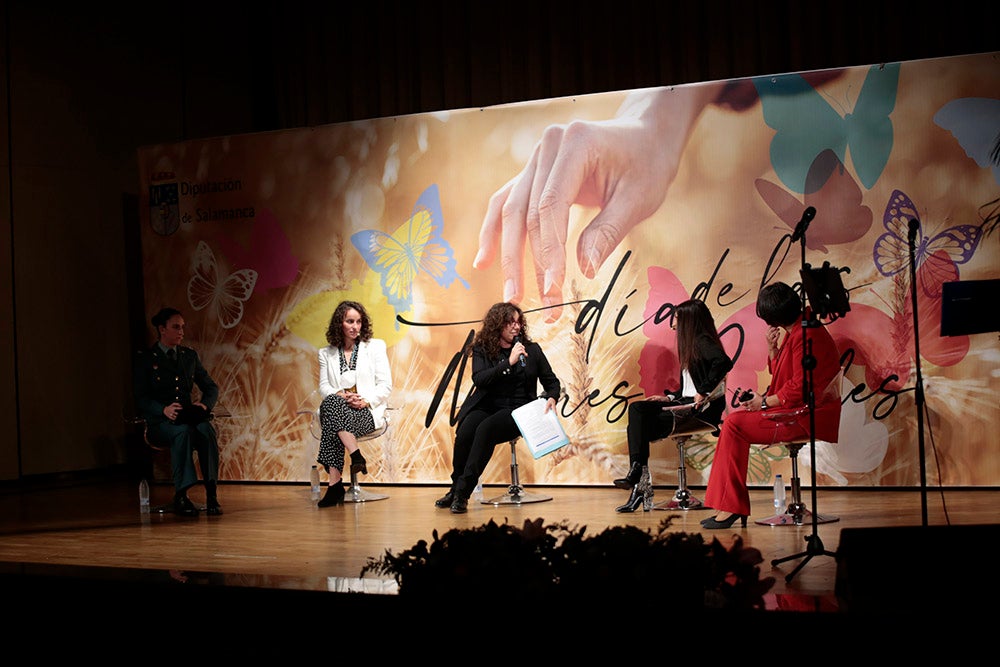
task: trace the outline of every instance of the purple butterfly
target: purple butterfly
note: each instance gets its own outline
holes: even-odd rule
[[[927,262],[927,270],[921,273],[921,284],[928,297],[940,297],[942,282],[954,279],[955,265],[967,263],[973,255],[982,237],[982,226],[964,224],[951,227],[931,237],[925,236],[919,227],[914,247],[914,258],[918,267]],[[919,220],[916,206],[907,194],[897,189],[893,191],[883,215],[883,224],[888,231],[879,236],[875,243],[873,253],[874,263],[882,275],[889,277],[909,268],[909,252],[908,231],[910,220]]]

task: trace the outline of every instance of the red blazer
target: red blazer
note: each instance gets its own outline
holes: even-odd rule
[[[804,393],[805,373],[802,365],[804,337],[810,342],[812,356],[817,360],[813,373],[813,384],[816,406],[815,417],[816,431],[814,435],[816,439],[831,442],[838,440],[841,405],[839,386],[830,387],[840,370],[840,353],[833,338],[824,326],[806,328],[797,325],[789,333],[773,359],[769,358],[768,365],[772,380],[767,392],[768,397],[776,397],[782,406],[778,409],[769,398],[768,403],[774,409],[789,410],[806,406]],[[804,432],[809,433],[810,416],[807,410],[797,420]]]

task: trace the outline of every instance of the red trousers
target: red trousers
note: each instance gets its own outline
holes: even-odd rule
[[[767,411],[751,411],[739,410],[729,414],[724,419],[713,460],[705,496],[705,505],[718,511],[744,515],[750,515],[750,501],[747,480],[749,457],[751,443],[762,444],[808,439],[808,414],[804,414],[804,420],[790,424],[783,424],[767,417]]]

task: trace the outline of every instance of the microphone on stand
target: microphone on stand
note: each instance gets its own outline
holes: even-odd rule
[[[816,211],[814,207],[810,206],[805,209],[800,220],[794,230],[790,240],[793,243],[798,242],[803,237],[810,222],[814,218]]]
[[[909,227],[908,240],[911,248],[914,246],[917,234],[920,224],[919,219],[914,218],[909,221]]]
[[[526,363],[526,355],[522,353],[519,355],[519,359],[521,367],[525,367]],[[520,335],[514,337],[513,342],[514,346],[520,342]]]

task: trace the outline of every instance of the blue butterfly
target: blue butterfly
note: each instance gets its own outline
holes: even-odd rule
[[[951,132],[969,157],[973,159],[980,167],[991,167],[994,178],[1000,184],[1000,99],[982,98],[959,98],[946,103],[934,116],[934,123]]]
[[[866,189],[871,189],[887,164],[893,144],[893,127],[889,114],[894,110],[900,64],[892,63],[870,68],[852,113],[841,116],[807,80],[798,74],[754,78],[753,82],[762,102],[764,120],[776,133],[770,144],[771,163],[781,181],[795,193],[806,194],[813,185],[806,180],[815,159],[825,150],[832,150],[845,165],[848,146],[857,176]],[[813,176],[816,183],[825,183],[827,178]]]
[[[447,288],[457,279],[468,290],[470,285],[456,273],[453,249],[441,235],[443,223],[438,188],[435,184],[428,187],[420,196],[409,219],[390,235],[378,230],[365,230],[352,235],[351,240],[371,269],[379,273],[382,292],[398,314],[409,311],[412,305],[413,284],[419,271],[427,273],[442,287]]]
[[[918,226],[918,236],[914,241],[914,257],[916,268],[927,262],[926,270],[920,273],[925,294],[930,297],[940,296],[942,283],[954,279],[956,265],[968,262],[974,254],[983,235],[981,226],[964,224],[951,227],[931,237],[925,236]],[[910,220],[919,219],[916,206],[907,194],[897,189],[891,194],[883,216],[883,225],[888,230],[876,239],[873,251],[873,257],[876,267],[882,275],[890,277],[909,267],[909,250],[908,229]]]

